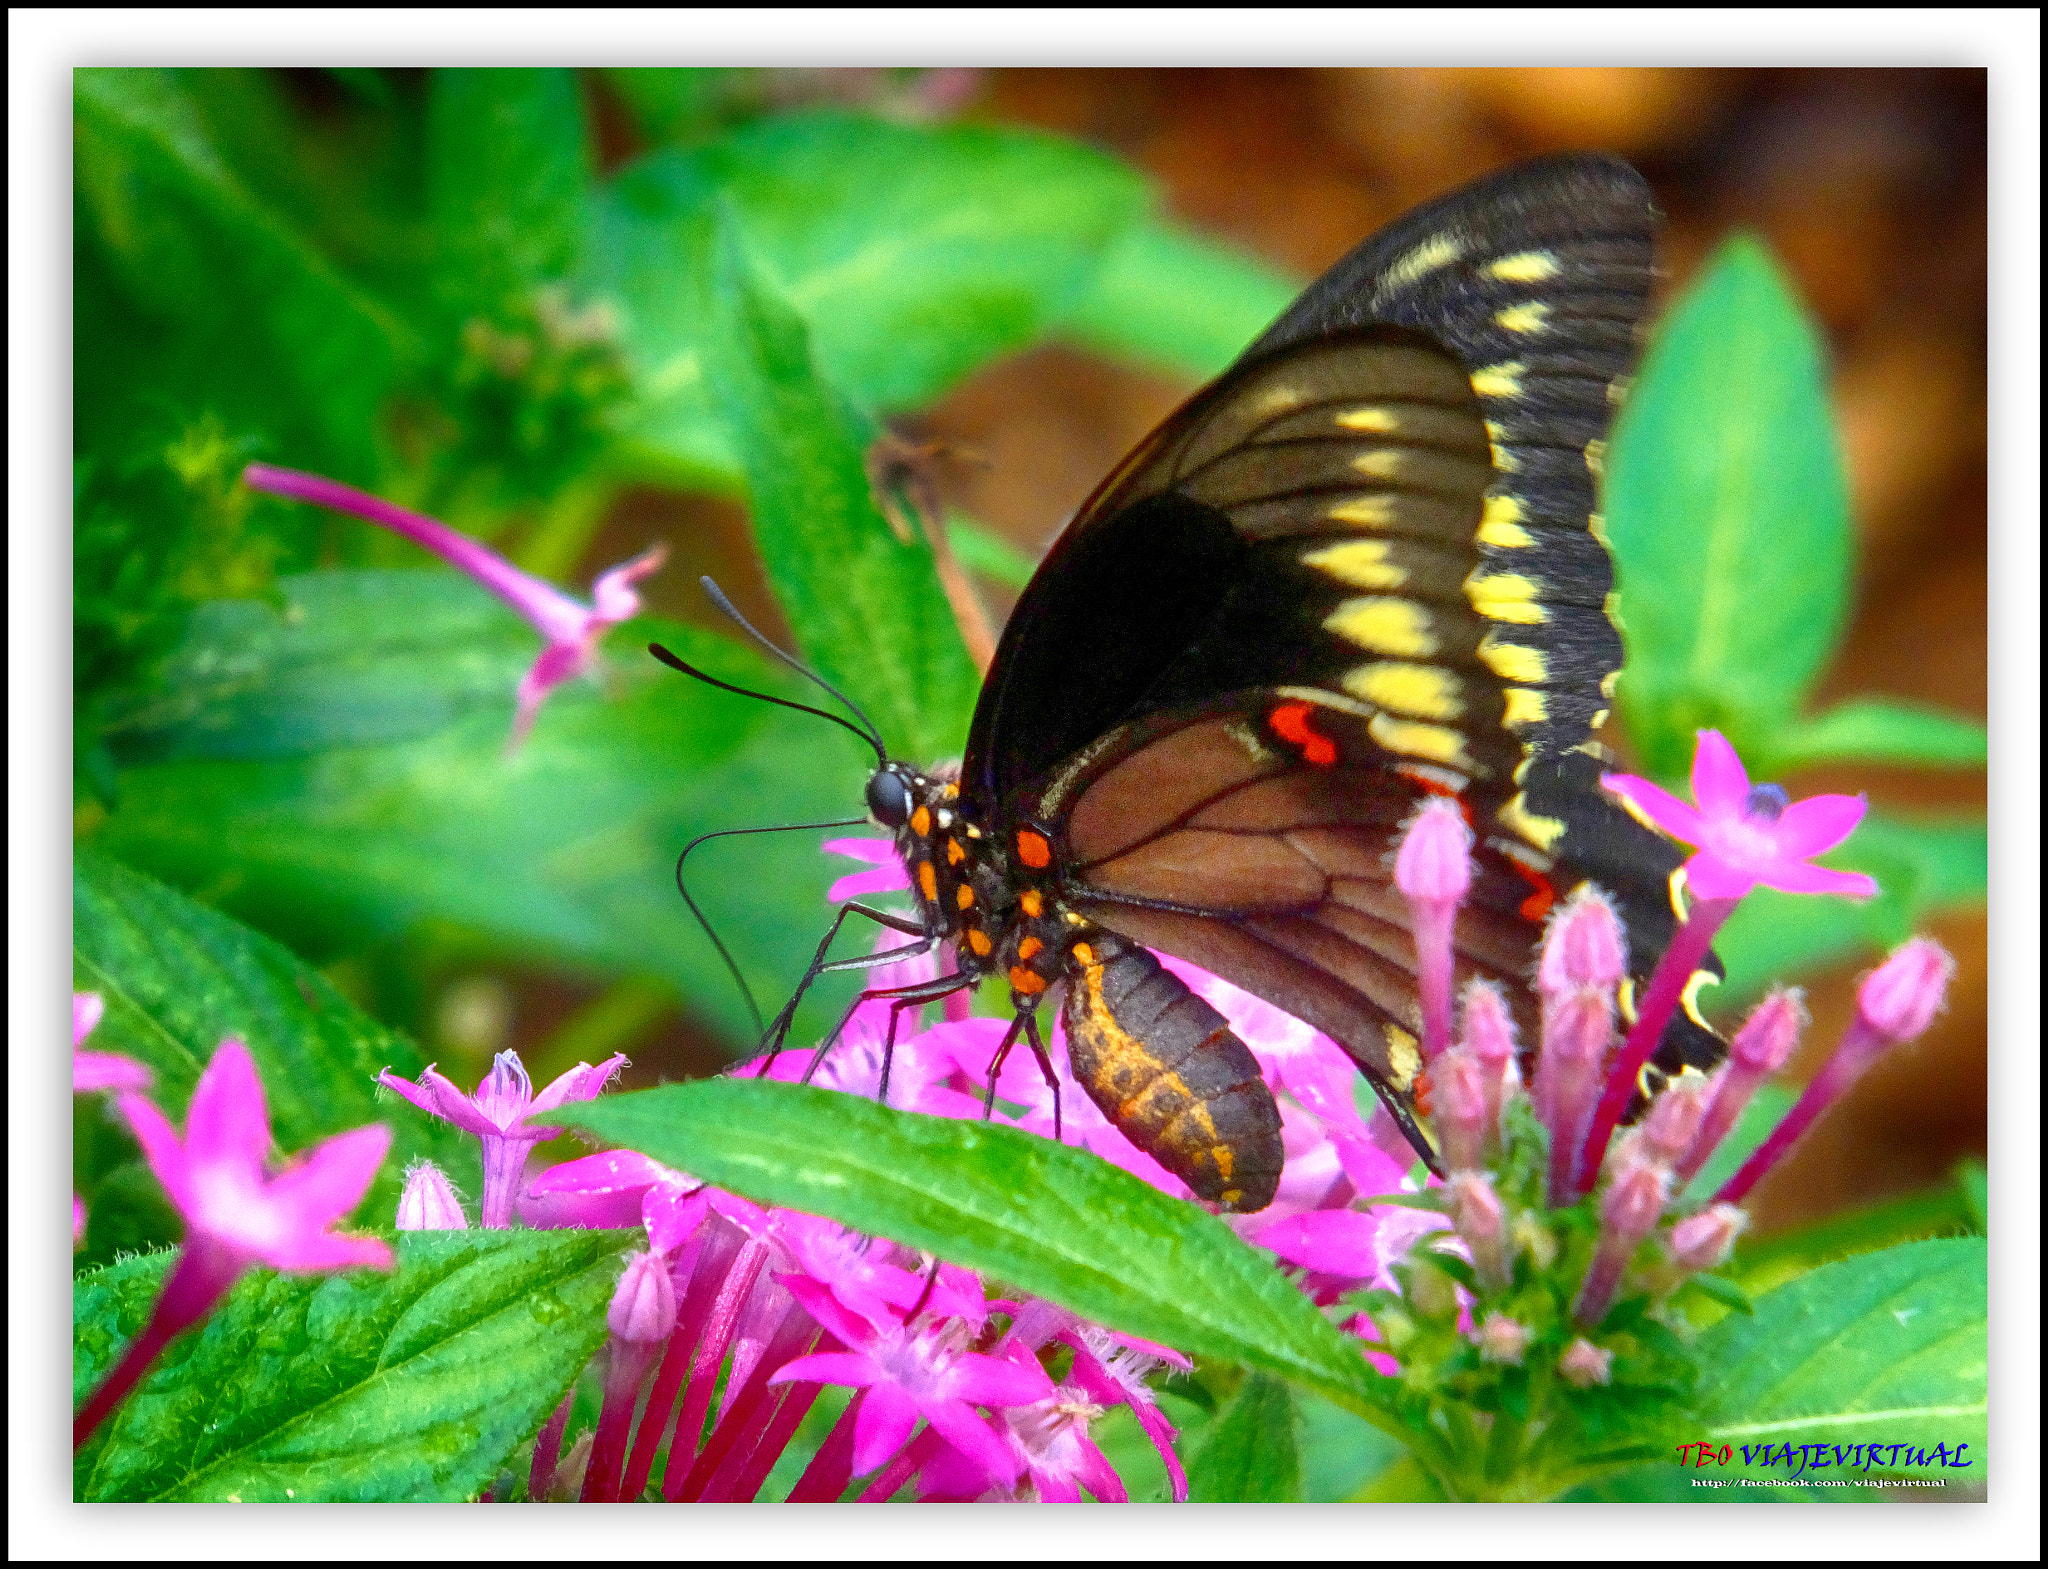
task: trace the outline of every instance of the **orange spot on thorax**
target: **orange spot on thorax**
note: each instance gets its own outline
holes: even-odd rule
[[[1016,844],[1018,857],[1025,865],[1034,869],[1043,869],[1051,863],[1051,843],[1041,834],[1033,830],[1025,829],[1017,831]]]

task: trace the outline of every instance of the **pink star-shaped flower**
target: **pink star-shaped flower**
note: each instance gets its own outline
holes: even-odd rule
[[[1735,899],[1759,884],[1790,893],[1835,893],[1868,899],[1879,890],[1867,875],[1809,865],[1811,859],[1843,843],[1861,820],[1867,804],[1863,796],[1821,795],[1793,804],[1776,785],[1753,786],[1735,750],[1718,731],[1700,731],[1692,774],[1693,807],[1648,781],[1629,775],[1603,774],[1602,785],[1660,830],[1697,849],[1684,868],[1690,893],[1699,899]]]
[[[592,1101],[628,1059],[619,1054],[594,1067],[580,1062],[536,1094],[517,1052],[497,1053],[491,1069],[473,1096],[465,1092],[430,1064],[416,1084],[393,1075],[388,1069],[380,1071],[377,1082],[427,1112],[479,1137],[483,1147],[483,1185],[480,1197],[481,1223],[485,1229],[503,1229],[511,1223],[526,1155],[533,1144],[560,1136],[560,1128],[528,1124],[527,1117],[573,1101]]]
[[[593,585],[593,604],[586,606],[545,581],[524,572],[485,545],[440,522],[321,476],[264,464],[250,464],[243,473],[244,483],[255,489],[321,505],[365,519],[401,535],[435,553],[519,612],[548,641],[518,686],[516,713],[506,750],[516,750],[528,735],[541,704],[553,689],[590,668],[598,641],[609,628],[640,613],[640,599],[632,584],[661,567],[667,548],[661,544],[602,574]]]

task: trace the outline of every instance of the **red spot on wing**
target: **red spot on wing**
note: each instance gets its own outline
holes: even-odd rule
[[[1016,836],[1017,855],[1025,865],[1034,869],[1043,869],[1049,865],[1051,857],[1051,843],[1042,835],[1032,830],[1026,829],[1019,831]]]
[[[1268,721],[1276,735],[1299,748],[1305,761],[1314,766],[1328,767],[1336,763],[1338,755],[1335,743],[1314,731],[1308,722],[1314,705],[1304,702],[1282,704],[1269,712]]]
[[[1519,912],[1525,920],[1538,921],[1546,915],[1557,899],[1554,888],[1547,876],[1515,860],[1509,859],[1513,868],[1530,886],[1532,891],[1519,907]]]
[[[1429,1073],[1424,1070],[1417,1074],[1411,1086],[1411,1091],[1416,1111],[1424,1117],[1434,1116],[1431,1100],[1433,1086]]]

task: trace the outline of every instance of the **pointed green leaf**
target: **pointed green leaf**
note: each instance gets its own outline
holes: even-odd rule
[[[545,280],[564,277],[577,266],[589,230],[591,181],[581,95],[574,73],[563,69],[440,69],[433,76],[428,112],[426,181],[436,248],[434,277],[443,300],[459,314],[496,311]]]
[[[414,1046],[362,1014],[322,977],[271,940],[82,845],[75,854],[73,987],[102,995],[107,1013],[91,1038],[92,1048],[128,1054],[153,1070],[152,1099],[178,1121],[193,1085],[223,1039],[233,1035],[248,1046],[263,1080],[276,1143],[284,1152],[297,1153],[333,1133],[387,1119],[391,1107],[378,1101],[374,1079],[381,1068],[414,1078],[425,1064]],[[477,1167],[473,1145],[450,1126],[423,1117],[390,1118],[396,1134],[393,1150],[357,1213],[381,1222],[393,1214],[406,1162],[427,1157],[460,1171]]]
[[[937,580],[930,549],[922,539],[899,541],[875,506],[862,460],[875,431],[817,373],[804,320],[764,276],[737,231],[726,229],[720,246],[719,288],[730,312],[721,379],[747,484],[754,531],[771,581],[807,655],[873,717],[892,753],[934,760],[960,751],[979,682]]]
[[[1151,218],[1130,225],[1105,255],[1091,285],[1060,325],[1062,331],[1105,353],[1155,366],[1174,374],[1205,380],[1221,372],[1292,302],[1302,285],[1270,266],[1167,221]]]
[[[1616,427],[1605,473],[1604,515],[1614,551],[1628,661],[1622,690],[1631,737],[1653,773],[1683,773],[1698,728],[1721,728],[1742,751],[1760,751],[1793,714],[1836,643],[1846,610],[1851,558],[1846,486],[1826,394],[1820,339],[1762,244],[1745,236],[1724,244],[1660,327]]]
[[[210,143],[200,115],[173,73],[144,69],[82,69],[73,74],[81,283],[77,349],[80,446],[126,438],[130,424],[162,425],[167,404],[178,412],[171,428],[210,411],[238,431],[259,431],[298,460],[359,481],[373,473],[377,407],[394,374],[402,335],[396,323],[238,181]]]
[[[892,409],[923,405],[998,355],[1025,347],[1068,311],[1088,286],[1102,254],[1140,213],[1146,193],[1129,169],[1073,143],[1036,133],[984,126],[912,127],[833,110],[763,118],[703,147],[657,151],[623,169],[602,195],[591,263],[591,285],[619,302],[645,405],[629,432],[647,450],[701,481],[732,485],[739,463],[721,420],[727,398],[708,361],[725,302],[716,291],[715,228],[721,203],[736,213],[767,279],[809,323],[823,376],[864,406]]]
[[[1205,1430],[1202,1444],[1187,1464],[1190,1503],[1272,1503],[1300,1501],[1300,1463],[1297,1439],[1297,1414],[1292,1393],[1284,1382],[1265,1373],[1249,1372],[1232,1397]]]
[[[1845,702],[1809,720],[1798,722],[1772,738],[1766,760],[1759,763],[1758,772],[1782,774],[1800,766],[1842,760],[1949,766],[1983,766],[1987,760],[1988,736],[1982,724],[1938,710],[1882,699]]]
[[[173,1341],[149,1374],[74,1457],[74,1496],[82,1501],[448,1501],[475,1497],[514,1449],[536,1431],[607,1333],[604,1312],[634,1233],[567,1231],[402,1234],[396,1272],[292,1277],[261,1269],[244,1278],[203,1325]],[[160,1254],[95,1271],[74,1283],[74,1401],[83,1401],[146,1322],[171,1256]]]
[[[1828,1264],[1756,1299],[1754,1316],[1730,1315],[1701,1336],[1700,1357],[1714,1375],[1703,1382],[1702,1435],[1737,1446],[1801,1446],[1906,1445],[1920,1451],[1968,1444],[1965,1467],[1903,1464],[1895,1453],[1866,1468],[1948,1479],[1950,1487],[1983,1481],[1987,1426],[1987,1256],[1984,1238],[1918,1241]],[[1805,1470],[1750,1461],[1742,1467],[1749,1475],[1812,1478],[1818,1473],[1854,1479],[1859,1467],[1809,1449]]]
[[[1106,1325],[1197,1355],[1264,1368],[1386,1423],[1398,1386],[1367,1367],[1355,1343],[1340,1334],[1272,1262],[1196,1206],[1167,1196],[1092,1154],[1010,1127],[897,1111],[852,1094],[750,1078],[720,1078],[613,1097],[549,1114],[545,1120],[586,1129],[755,1200],[816,1214],[926,1250]]]

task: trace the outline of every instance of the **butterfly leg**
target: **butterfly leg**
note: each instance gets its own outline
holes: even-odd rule
[[[808,1084],[859,1008],[870,1001],[889,1000],[902,1007],[915,1006],[944,997],[973,983],[971,979],[955,974],[903,987],[866,990],[859,994],[845,1012],[836,1026],[821,1042],[814,1052],[798,1082]],[[889,1056],[893,1049],[896,1009],[892,1009],[891,1024],[884,1056],[881,1085],[886,1092]]]
[[[1036,1022],[1035,1010],[1028,1010],[1022,1014],[1027,1041],[1040,1067],[1051,1095],[1053,1115],[1053,1136],[1055,1142],[1063,1142],[1060,1085],[1058,1076]]]
[[[1020,1010],[1014,1017],[991,1060],[984,1103],[984,1120],[991,1120],[997,1082],[1003,1064],[1020,1033],[1026,1026],[1026,1022],[1031,1016],[1028,1010]]]
[[[797,988],[757,1046],[757,1054],[764,1058],[756,1076],[765,1074],[779,1055],[799,1002],[820,974],[835,970],[865,968],[916,956],[930,950],[938,939],[937,934],[926,931],[922,923],[850,901],[839,908]],[[825,956],[849,913],[858,913],[892,930],[919,937],[920,941],[881,953],[828,962]]]

